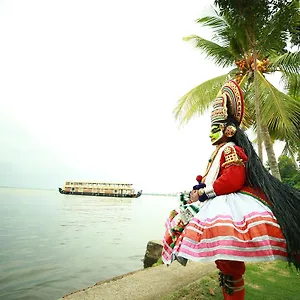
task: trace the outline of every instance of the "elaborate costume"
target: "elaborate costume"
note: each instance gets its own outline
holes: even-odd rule
[[[243,275],[245,271],[245,262],[257,262],[277,260],[286,260],[293,263],[298,270],[300,266],[300,216],[295,212],[300,211],[300,192],[282,183],[271,175],[263,166],[246,135],[239,127],[243,117],[244,104],[242,92],[237,84],[233,81],[228,81],[222,89],[222,96],[214,99],[211,117],[212,126],[210,136],[212,143],[216,148],[209,160],[207,170],[198,185],[194,186],[190,196],[189,204],[182,205],[178,208],[172,211],[166,222],[166,232],[164,237],[162,259],[166,265],[177,259],[184,266],[188,260],[199,261],[215,261],[216,265],[220,271],[220,283],[223,288],[224,299],[244,299],[244,286]]]

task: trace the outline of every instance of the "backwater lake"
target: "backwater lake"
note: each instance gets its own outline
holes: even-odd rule
[[[179,204],[179,196],[143,195],[139,198],[112,198],[74,195],[62,195],[56,190],[38,190],[7,188],[0,188],[0,299],[11,300],[56,300],[64,295],[93,285],[97,282],[130,272],[143,269],[143,261],[148,240],[159,240],[163,238],[164,232],[164,223],[171,210]]]

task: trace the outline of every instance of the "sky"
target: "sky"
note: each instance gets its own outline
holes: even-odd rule
[[[97,1],[89,0],[20,0],[8,1],[0,0],[0,134],[1,138],[0,157],[0,186],[56,189],[69,180],[88,180],[132,183],[137,190],[141,189],[146,193],[174,193],[189,189],[196,183],[195,176],[204,173],[208,159],[213,149],[208,138],[210,125],[209,113],[196,117],[186,125],[181,126],[172,113],[179,99],[194,87],[211,78],[227,73],[224,69],[217,67],[190,43],[183,41],[183,37],[194,34],[210,39],[212,34],[196,23],[195,19],[208,15],[212,10],[213,0],[126,0]]]

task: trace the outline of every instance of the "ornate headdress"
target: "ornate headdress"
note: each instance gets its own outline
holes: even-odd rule
[[[243,94],[238,84],[232,80],[228,80],[223,86],[221,90],[221,96],[217,97],[213,102],[213,108],[211,114],[211,124],[214,125],[226,122],[228,118],[236,120],[238,126],[241,124],[244,112],[244,101]]]

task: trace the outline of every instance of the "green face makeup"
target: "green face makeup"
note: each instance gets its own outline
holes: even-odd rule
[[[211,131],[209,136],[211,140],[212,145],[216,144],[222,137],[223,135],[223,133],[219,126],[215,125],[214,124],[211,128]]]

